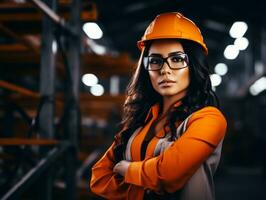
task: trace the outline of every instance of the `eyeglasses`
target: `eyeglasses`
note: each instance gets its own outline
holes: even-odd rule
[[[155,55],[151,55],[143,58],[143,63],[146,70],[153,71],[161,70],[165,62],[167,63],[170,69],[178,70],[184,68],[188,66],[188,58],[187,54],[183,53],[175,53],[165,58]]]

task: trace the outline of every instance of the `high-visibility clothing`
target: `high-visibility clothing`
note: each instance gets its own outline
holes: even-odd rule
[[[150,110],[146,118],[149,119],[144,127],[142,127],[131,142],[131,157],[132,161],[124,178],[112,171],[115,164],[113,151],[114,145],[113,143],[100,160],[92,167],[92,175],[90,185],[91,189],[94,193],[107,199],[114,199],[142,200],[146,189],[159,192],[163,191],[171,193],[180,189],[186,184],[193,175],[212,155],[217,147],[221,142],[225,135],[227,124],[226,120],[220,110],[212,106],[208,106],[194,112],[191,116],[188,121],[186,130],[179,139],[176,140],[169,148],[159,155],[154,157],[154,152],[159,139],[166,134],[163,129],[156,133],[147,146],[145,159],[141,161],[141,147],[144,139],[152,123],[158,118],[159,110],[159,105],[155,104]],[[215,164],[220,161],[218,159]]]

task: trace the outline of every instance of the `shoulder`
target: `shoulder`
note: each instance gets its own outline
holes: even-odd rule
[[[215,118],[216,120],[220,120],[226,123],[226,119],[224,115],[221,110],[216,107],[212,106],[207,106],[198,110],[193,113],[192,112],[191,119],[204,118]]]
[[[203,108],[194,112],[191,116],[188,121],[187,127],[188,131],[190,128],[190,132],[196,135],[202,139],[206,139],[211,143],[216,146],[223,137],[224,137],[226,130],[227,126],[227,122],[225,117],[221,111],[221,110],[215,107],[211,106],[207,106]]]

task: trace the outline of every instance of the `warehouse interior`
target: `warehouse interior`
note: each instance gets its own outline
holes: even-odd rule
[[[229,199],[265,199],[264,187],[266,180],[266,39],[266,19],[265,14],[266,2],[262,1],[250,2],[225,0],[221,1],[147,0],[115,0],[111,2],[100,0],[90,1],[72,0],[0,0],[0,151],[0,199],[101,199],[90,191],[89,184],[92,166],[113,141],[114,136],[118,131],[128,82],[137,64],[140,52],[136,44],[151,21],[158,13],[177,11],[191,19],[200,27],[209,51],[208,60],[212,70],[211,79],[213,87],[219,98],[222,110],[228,122],[228,126],[219,167],[215,177],[217,200]],[[237,24],[244,27],[243,35],[239,36],[240,29],[234,35],[232,27]]]

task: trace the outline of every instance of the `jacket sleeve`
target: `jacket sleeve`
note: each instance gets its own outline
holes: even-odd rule
[[[183,187],[188,180],[196,171],[200,166],[212,153],[220,142],[224,137],[227,125],[227,123],[223,115],[217,108],[209,106],[195,112],[188,121],[187,129],[179,139],[175,141],[173,145],[161,154],[159,156],[144,160],[145,161],[132,162],[129,166],[128,170],[125,175],[125,182],[158,191],[173,192]]]
[[[128,190],[128,184],[124,182],[124,177],[123,177],[118,174],[113,172],[114,162],[114,156],[113,151],[114,143],[113,143],[103,156],[92,168],[92,175],[90,183],[90,187],[92,192],[98,195],[107,199],[117,200],[126,198],[127,188]]]

